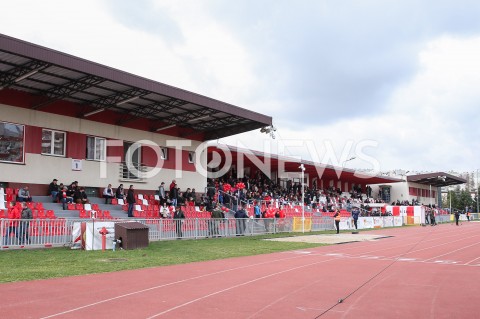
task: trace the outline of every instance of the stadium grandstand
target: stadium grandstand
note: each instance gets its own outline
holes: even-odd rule
[[[408,184],[402,179],[361,174],[354,170],[232,147],[207,146],[207,141],[266,127],[273,127],[271,117],[80,58],[0,34],[0,169],[0,222],[1,248],[76,244],[76,233],[86,221],[104,222],[106,227],[127,217],[126,191],[132,184],[135,191],[132,217],[148,226],[150,240],[171,239],[181,237],[194,238],[237,235],[240,227],[233,214],[241,207],[245,207],[248,217],[241,234],[333,229],[332,211],[336,208],[342,208],[342,229],[350,229],[351,208],[360,208],[369,219],[373,208],[378,207],[379,216],[390,215],[388,220],[376,221],[386,226],[398,226],[405,222],[400,210],[387,208],[393,194],[409,201],[408,206],[429,204],[430,209],[436,205],[437,187],[465,183],[462,179],[443,173],[420,177],[409,176]],[[175,200],[183,204],[185,223],[179,224],[174,221],[175,209],[169,200],[163,201],[158,187],[164,182],[167,196],[176,193]],[[405,209],[405,216],[417,216],[415,223],[423,222],[426,209]],[[231,167],[225,172],[218,172],[227,150],[234,158]],[[222,222],[210,221],[214,203],[221,203]],[[103,198],[103,192],[110,183],[114,193],[123,185],[124,191],[110,199]],[[22,223],[22,200],[32,213],[28,224]],[[66,188],[64,196],[61,189],[52,197],[50,183]],[[256,205],[260,206],[262,222],[254,219]],[[213,169],[210,164],[217,152],[221,161]],[[375,224],[365,220],[364,228]],[[208,168],[214,177],[207,178]]]

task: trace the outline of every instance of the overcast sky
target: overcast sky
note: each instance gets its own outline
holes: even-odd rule
[[[1,1],[0,33],[15,37],[110,66],[271,116],[277,129],[275,141],[257,131],[222,139],[218,142],[340,165],[344,164],[350,168],[371,168],[383,171],[394,169],[425,171],[474,171],[480,167],[480,133],[480,1],[405,0],[397,1],[373,0],[343,0],[313,1],[255,0],[233,1],[229,0],[89,1],[16,1]],[[357,159],[342,163],[351,156]]]

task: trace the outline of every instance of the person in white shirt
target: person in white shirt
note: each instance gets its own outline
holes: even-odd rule
[[[104,189],[103,194],[104,199],[105,197],[105,204],[108,204],[109,200],[110,200],[115,197],[115,195],[113,191],[112,186],[111,184],[107,184],[109,185]]]

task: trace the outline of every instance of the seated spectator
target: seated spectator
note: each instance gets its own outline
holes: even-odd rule
[[[17,194],[18,200],[18,201],[23,202],[30,202],[32,201],[32,197],[30,195],[28,186],[23,187],[25,188],[20,189],[18,195]]]
[[[115,197],[113,191],[112,186],[111,184],[107,184],[109,185],[104,189],[103,194],[104,199],[105,197],[105,204],[108,204],[109,202],[109,198],[110,200]]]
[[[191,201],[192,199],[191,190],[190,188],[186,188],[188,189],[183,193],[184,194],[180,196],[183,197],[185,201]]]
[[[182,192],[181,193],[179,187],[178,190],[178,195],[179,193],[177,200],[177,205],[181,205],[181,206],[185,205],[186,199],[186,198]]]
[[[160,212],[162,217],[165,218],[170,218],[173,216],[171,216],[169,208],[168,208],[166,203],[165,202],[161,208]]]
[[[59,187],[57,184],[57,179],[53,179],[53,181],[49,184],[48,195],[50,195],[52,198],[54,203],[57,199],[57,195],[59,191]]]
[[[78,185],[77,183],[79,182],[74,181],[76,182],[72,182],[68,188],[68,191],[69,195],[73,197],[75,193],[75,191],[76,193],[78,189]]]
[[[120,184],[116,190],[115,195],[116,198],[119,199],[125,200],[126,199],[124,191],[123,184]]]
[[[195,188],[192,188],[190,195],[190,196],[195,203],[197,201],[197,197]]]
[[[73,203],[73,197],[68,195],[69,192],[67,187],[65,186],[60,190],[57,196],[58,197],[58,201],[62,203],[63,209],[64,210],[68,209],[66,207],[66,205],[69,203]]]
[[[89,201],[83,187],[80,187],[75,193],[73,199],[75,203],[84,204],[89,203]]]

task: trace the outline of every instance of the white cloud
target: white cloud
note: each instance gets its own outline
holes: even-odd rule
[[[149,1],[149,23],[142,24],[140,9],[138,24],[133,27],[124,21],[121,14],[113,13],[107,2],[88,0],[77,3],[57,0],[31,1],[21,0],[0,3],[0,10],[5,13],[0,20],[0,28],[3,33],[233,104],[273,116],[278,138],[291,141],[312,141],[316,143],[320,158],[327,152],[326,143],[333,145],[338,158],[351,142],[353,148],[366,140],[378,141],[378,147],[368,149],[368,154],[379,161],[382,169],[404,168],[408,170],[474,170],[478,165],[476,159],[480,157],[480,145],[477,130],[480,114],[477,110],[480,102],[480,37],[472,18],[460,26],[449,26],[449,12],[437,10],[429,25],[438,29],[425,31],[421,37],[415,34],[417,20],[405,31],[397,26],[394,15],[384,22],[389,26],[377,34],[371,34],[379,25],[362,24],[363,31],[355,34],[356,23],[368,21],[370,13],[373,21],[382,13],[364,9],[360,18],[354,11],[334,11],[338,19],[324,20],[318,25],[301,19],[308,11],[308,6],[294,11],[296,19],[289,24],[278,24],[289,20],[290,3],[285,2],[269,17],[267,9],[255,13],[248,25],[243,25],[244,17],[228,11],[227,18],[218,16],[220,10],[212,10],[212,1]],[[234,144],[237,139],[252,148],[262,150],[266,136],[257,131],[220,140]],[[312,159],[305,147],[298,147],[284,154]],[[157,13],[159,17],[168,17],[165,28],[150,29]],[[371,163],[358,159],[349,163],[349,167],[371,167]],[[330,30],[336,30],[347,50],[337,43],[338,37],[330,37]],[[341,99],[342,110],[335,109],[335,98]],[[317,38],[316,47],[310,52],[312,40]],[[381,103],[381,107],[368,107],[369,103]],[[337,24],[347,17],[351,24]],[[171,35],[162,34],[163,30],[175,30]],[[404,14],[410,10],[397,8],[391,14],[400,10]],[[244,5],[236,3],[234,7],[240,6],[246,13]],[[448,27],[455,29],[456,35],[449,31]],[[179,37],[172,42],[173,33]],[[236,23],[227,23],[234,17]]]

